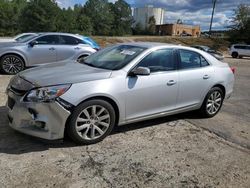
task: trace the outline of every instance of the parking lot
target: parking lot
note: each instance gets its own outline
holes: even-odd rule
[[[236,68],[236,77],[235,90],[231,98],[225,101],[222,111],[212,119],[201,119],[193,113],[187,113],[138,123],[116,128],[110,136],[100,143],[88,146],[77,146],[66,138],[63,143],[50,143],[13,131],[8,125],[7,114],[5,106],[6,98],[4,92],[11,76],[0,75],[0,187],[126,187],[250,187],[250,181],[250,58],[234,59],[228,57],[224,60]]]

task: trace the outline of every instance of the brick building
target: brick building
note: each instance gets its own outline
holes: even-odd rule
[[[191,25],[179,24],[164,24],[160,25],[156,25],[156,34],[163,35],[165,35],[178,36],[186,34],[184,35],[196,36],[196,37],[200,36],[201,30],[199,25],[194,25],[196,26]]]

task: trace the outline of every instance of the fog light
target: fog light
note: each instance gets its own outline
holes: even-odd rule
[[[48,130],[46,126],[46,123],[41,121],[36,121],[35,124],[36,127],[40,129],[42,129],[46,131]]]

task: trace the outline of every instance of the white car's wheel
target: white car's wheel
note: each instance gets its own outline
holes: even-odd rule
[[[220,110],[222,106],[224,98],[224,94],[220,87],[213,87],[208,93],[206,97],[200,110],[203,116],[204,115],[206,117],[212,117],[216,115]]]
[[[78,106],[76,108],[73,112],[68,125],[68,133],[71,138],[76,142],[82,144],[93,144],[98,142],[102,140],[108,135],[109,135],[113,128],[115,124],[115,113],[114,109],[111,104],[103,100],[91,100],[85,102]]]
[[[25,66],[23,59],[16,55],[12,54],[10,55],[6,55],[1,58],[0,64],[0,68],[4,73],[12,75],[16,74],[21,71],[24,70]]]

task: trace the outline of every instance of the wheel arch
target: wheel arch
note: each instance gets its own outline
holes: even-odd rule
[[[95,96],[88,98],[84,100],[80,103],[78,105],[83,103],[87,101],[94,100],[103,100],[111,104],[115,111],[115,116],[116,116],[115,120],[115,124],[117,125],[119,121],[120,116],[120,112],[119,108],[117,104],[114,100],[109,97],[105,96]]]
[[[226,90],[225,86],[224,86],[221,84],[215,84],[211,89],[216,87],[220,88],[223,92],[223,98],[224,98],[226,94]]]
[[[27,66],[27,62],[25,57],[21,54],[16,52],[6,52],[8,53],[1,54],[0,59],[1,60],[4,56],[9,55],[15,55],[19,57],[23,60],[25,67]]]

